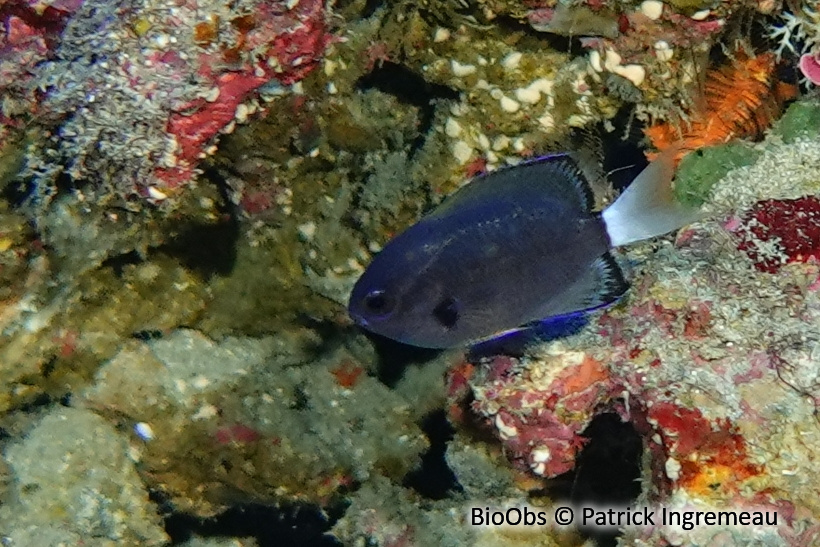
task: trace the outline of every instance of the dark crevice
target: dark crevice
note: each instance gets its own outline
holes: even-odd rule
[[[457,91],[444,85],[427,82],[424,78],[406,67],[389,61],[385,61],[370,72],[360,78],[356,85],[359,90],[376,89],[394,96],[402,102],[422,108],[428,108],[432,100],[441,99],[457,100],[459,96]]]
[[[641,436],[630,422],[623,422],[618,414],[607,413],[596,416],[581,435],[589,440],[576,460],[575,469],[555,479],[549,495],[557,499],[565,499],[577,506],[620,507],[627,507],[634,503],[640,493],[641,463],[643,448]],[[595,540],[597,547],[615,547],[619,533],[599,528],[581,528],[582,533]]]
[[[452,492],[461,490],[455,475],[446,463],[445,456],[448,442],[452,440],[454,431],[448,421],[444,410],[437,410],[428,415],[423,422],[422,427],[430,443],[429,449],[422,456],[421,466],[407,475],[403,485],[414,490],[421,495],[429,499],[438,500],[448,497]]]
[[[648,164],[645,154],[643,123],[635,118],[634,108],[631,104],[621,108],[614,118],[608,121],[613,130],[606,132],[601,123],[596,130],[601,136],[603,157],[602,166],[603,173],[608,173],[607,179],[611,182],[614,189],[620,191],[627,187]]]
[[[392,95],[402,102],[419,108],[418,136],[411,145],[411,155],[422,146],[432,125],[435,114],[434,101],[439,100],[456,100],[460,97],[458,91],[446,86],[428,82],[422,77],[402,65],[387,61],[374,68],[371,72],[360,78],[356,85],[357,89],[362,91],[373,89]]]
[[[336,547],[342,545],[327,532],[343,513],[345,507],[330,509],[329,514],[314,506],[296,505],[287,505],[277,506],[258,504],[246,504],[235,506],[214,517],[202,519],[188,514],[171,512],[171,503],[163,493],[155,491],[150,494],[152,499],[166,514],[164,518],[166,532],[172,540],[172,545],[179,545],[195,536],[208,537],[221,537],[254,538],[260,547]]]
[[[18,410],[24,413],[32,413],[40,411],[44,407],[52,405],[56,400],[54,396],[44,393],[40,393],[35,396],[29,401],[19,406]]]
[[[231,219],[214,225],[198,225],[190,228],[159,248],[158,250],[178,259],[188,268],[198,273],[207,279],[215,275],[227,275],[233,270],[236,259],[236,246],[239,235],[239,224]]]
[[[403,376],[406,368],[412,365],[420,365],[437,357],[442,350],[433,349],[410,346],[370,332],[364,332],[365,336],[372,342],[377,355],[377,378],[388,387],[394,387]]]
[[[384,0],[366,0],[365,5],[361,13],[361,18],[366,19],[374,15],[377,10],[384,4]]]
[[[35,188],[34,183],[30,180],[13,180],[6,183],[0,191],[0,198],[8,202],[12,207],[17,208],[21,207],[27,204],[34,204],[35,200]]]
[[[49,378],[56,369],[57,361],[56,355],[52,356],[47,360],[40,366],[40,372],[43,378]]]
[[[104,268],[109,268],[113,270],[114,274],[118,277],[122,276],[126,266],[139,264],[144,261],[141,255],[135,251],[131,251],[129,252],[113,256],[112,256],[104,260],[101,266]]]
[[[231,203],[229,186],[224,177],[214,167],[206,167],[204,176],[212,182],[219,193],[221,206],[218,212],[223,220],[215,224],[192,225],[165,244],[159,247],[158,250],[178,259],[187,267],[208,279],[215,275],[227,275],[233,270],[236,259],[236,248],[240,235],[240,227],[237,208]]]
[[[141,341],[145,342],[162,339],[164,335],[163,331],[154,329],[147,329],[134,332],[131,336],[135,339]]]

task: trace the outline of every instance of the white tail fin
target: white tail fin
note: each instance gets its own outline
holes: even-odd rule
[[[679,203],[675,198],[672,184],[675,168],[674,158],[678,148],[674,147],[662,153],[641,172],[631,184],[602,214],[612,246],[616,247],[662,235],[698,220],[701,216],[698,210]]]

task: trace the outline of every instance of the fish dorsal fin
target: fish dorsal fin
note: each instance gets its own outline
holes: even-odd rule
[[[561,153],[541,157],[512,166],[499,169],[477,177],[451,195],[426,218],[433,219],[445,218],[465,208],[476,208],[504,201],[519,203],[535,197],[542,199],[547,198],[568,201],[589,212],[594,206],[594,196],[586,177],[570,153]]]
[[[599,132],[592,130],[579,128],[571,132],[570,137],[571,149],[574,150],[571,154],[578,166],[584,174],[587,181],[592,188],[605,185],[607,177],[603,167],[605,159],[604,148],[603,142]]]
[[[558,296],[545,304],[536,320],[573,314],[581,312],[590,312],[608,305],[619,299],[629,288],[620,267],[608,251],[597,258],[589,268],[579,276],[575,282]]]

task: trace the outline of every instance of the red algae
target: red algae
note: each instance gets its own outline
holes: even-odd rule
[[[820,200],[814,195],[791,200],[766,200],[756,203],[744,217],[742,226],[737,232],[740,240],[736,247],[746,253],[760,272],[776,273],[784,263],[801,262],[820,258]],[[760,243],[775,243],[782,256],[763,254],[760,249]]]
[[[533,370],[534,363],[504,356],[489,358],[471,370],[467,381],[473,389],[474,400],[471,405],[473,412],[485,418],[486,425],[495,429],[513,463],[520,469],[529,470],[537,476],[552,477],[571,470],[574,466],[576,457],[586,441],[582,434],[598,409],[623,389],[613,383],[606,365],[591,357],[578,354],[547,357],[547,361],[559,371],[554,376]],[[455,380],[461,384],[465,381],[457,376],[450,376],[451,394],[464,397],[458,388],[453,389]]]
[[[666,439],[664,444],[669,456],[679,461],[681,466],[679,484],[690,491],[703,495],[720,490],[735,491],[740,483],[747,478],[760,474],[761,468],[748,461],[745,440],[734,425],[726,419],[711,421],[705,418],[700,410],[680,407],[668,402],[661,402],[653,405],[648,412],[649,419]]]
[[[0,144],[8,138],[8,128],[21,128],[31,122],[58,137],[47,151],[33,150],[27,163],[40,166],[33,172],[38,195],[49,196],[60,172],[76,179],[96,180],[100,173],[111,173],[111,181],[101,185],[100,196],[112,192],[121,197],[142,196],[152,203],[165,200],[187,186],[197,176],[199,161],[215,152],[218,138],[265,107],[257,101],[264,96],[263,86],[275,82],[284,92],[317,68],[332,37],[327,22],[330,8],[321,0],[302,0],[294,2],[250,2],[242,9],[209,0],[181,3],[172,15],[149,3],[136,9],[126,2],[97,3],[74,0],[47,2],[48,6],[16,0],[0,6],[0,54],[7,62],[0,67],[0,97],[5,105],[0,114]],[[123,135],[113,139],[109,133],[113,127],[123,128]]]
[[[216,430],[214,437],[217,443],[221,445],[235,444],[247,444],[255,442],[263,438],[259,432],[252,428],[242,424],[233,424],[231,425],[222,427]]]
[[[356,364],[350,360],[344,360],[335,368],[330,371],[333,375],[340,386],[348,389],[354,387],[358,382],[361,376],[364,372],[364,368]]]
[[[673,451],[679,454],[690,454],[699,448],[712,431],[711,424],[706,420],[698,409],[688,409],[666,402],[658,402],[652,406],[648,412],[650,423],[656,423],[658,428],[666,435],[676,438],[674,443],[670,443],[673,447]]]

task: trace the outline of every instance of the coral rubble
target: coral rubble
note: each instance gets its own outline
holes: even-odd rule
[[[165,545],[168,539],[161,526],[159,517],[137,472],[129,445],[108,421],[91,411],[82,409],[64,408],[54,410],[37,423],[27,438],[9,447],[4,454],[10,467],[11,489],[9,498],[0,511],[0,523],[5,541],[20,545],[35,545],[82,544],[92,540],[94,545]]]
[[[94,385],[78,397],[78,403],[121,422],[145,441],[139,458],[146,481],[168,492],[178,507],[200,514],[212,514],[225,506],[231,497],[272,503],[286,499],[326,503],[330,498],[377,473],[399,479],[414,466],[426,442],[415,421],[419,417],[406,399],[364,374],[347,381],[341,372],[358,366],[356,358],[341,350],[316,362],[296,348],[305,341],[297,334],[254,340],[225,339],[219,346],[196,332],[178,331],[168,338],[130,344],[100,368]]]

